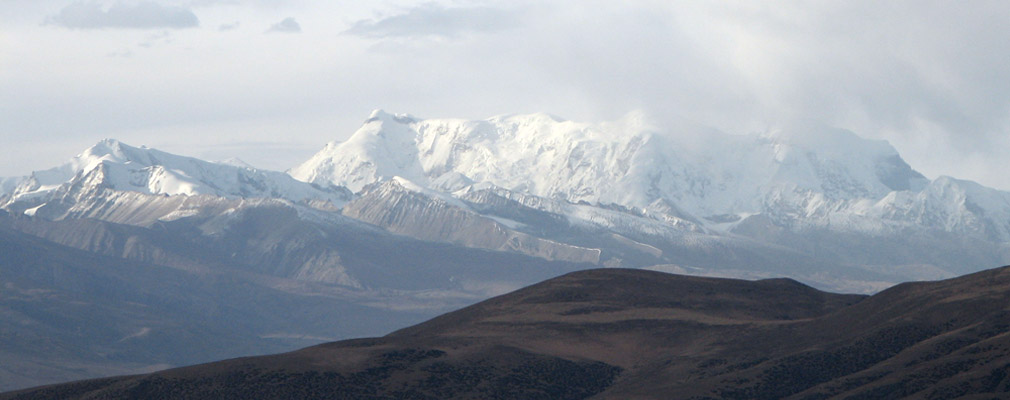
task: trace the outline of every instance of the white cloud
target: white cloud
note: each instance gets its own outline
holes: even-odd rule
[[[281,21],[271,26],[266,32],[269,33],[299,33],[302,31],[299,23],[295,19],[291,17],[287,17]]]
[[[436,3],[424,3],[400,13],[375,19],[358,20],[345,34],[369,38],[412,37],[434,36],[453,37],[466,33],[496,31],[516,26],[519,22],[518,14],[515,9],[498,8],[481,6],[445,7]]]
[[[220,24],[218,28],[218,31],[222,32],[231,31],[236,29],[240,26],[240,22],[239,21],[235,21],[235,22]]]
[[[177,29],[197,27],[199,23],[197,16],[189,9],[177,6],[166,6],[150,1],[135,3],[128,3],[118,2],[105,9],[101,4],[94,2],[77,2],[64,7],[55,15],[48,17],[47,23],[75,29],[129,28],[134,29]]]

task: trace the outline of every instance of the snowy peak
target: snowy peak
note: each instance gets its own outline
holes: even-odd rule
[[[233,157],[224,160],[220,160],[215,162],[217,164],[226,165],[243,168],[256,169],[252,165],[237,157]]]
[[[417,122],[416,118],[408,114],[395,114],[389,113],[381,109],[374,109],[364,123],[367,124],[373,122],[389,123],[408,124]]]
[[[689,220],[707,216],[755,214],[788,201],[801,208],[815,194],[829,201],[847,201],[866,198],[878,199],[895,190],[920,190],[929,182],[905,163],[887,142],[863,139],[849,131],[819,127],[798,127],[757,135],[744,136],[705,131],[701,132],[665,131],[653,125],[643,113],[632,113],[617,121],[606,123],[584,123],[569,121],[547,114],[508,115],[473,121],[454,119],[418,119],[405,114],[391,114],[377,109],[347,142],[332,143],[289,173],[297,179],[321,185],[343,185],[358,193],[367,185],[400,176],[426,188],[454,191],[472,183],[487,183],[513,191],[575,203],[616,204],[628,207],[677,210],[675,217]]]
[[[1010,195],[975,184],[941,178],[931,182],[907,164],[887,141],[866,139],[846,130],[814,125],[793,126],[760,134],[734,135],[693,127],[662,128],[641,113],[632,113],[617,121],[601,123],[574,122],[544,113],[496,116],[485,120],[423,119],[376,110],[346,142],[332,142],[306,162],[288,172],[297,179],[321,186],[338,185],[360,192],[381,182],[411,182],[416,191],[437,192],[457,198],[475,187],[490,187],[562,204],[633,210],[635,214],[690,231],[733,232],[741,222],[757,214],[783,229],[823,229],[877,234],[915,228],[967,234],[997,241],[1010,240]]]
[[[909,166],[887,141],[864,139],[847,130],[816,126],[773,131],[758,136],[778,165],[775,180],[794,182],[806,188],[845,198],[853,195],[879,197],[893,190],[918,190],[924,187],[928,180]]]
[[[1010,193],[985,187],[975,182],[956,179],[942,175],[931,183],[915,198],[914,207],[909,208],[917,219],[948,231],[970,234],[978,234],[984,237],[1005,242],[1010,241]]]
[[[62,165],[48,170],[34,172],[30,177],[22,181],[14,191],[11,202],[31,200],[44,202],[47,196],[73,189],[77,193],[87,193],[105,189],[154,195],[210,195],[228,198],[280,198],[296,202],[314,200],[329,201],[340,204],[348,200],[346,191],[321,189],[295,180],[283,173],[259,170],[251,167],[213,163],[144,147],[133,147],[113,139],[105,139],[92,146]]]
[[[395,176],[402,176],[413,181],[418,181],[427,184],[427,180],[419,164],[415,141],[416,131],[411,126],[417,122],[413,117],[403,114],[390,114],[380,110],[375,110],[358,130],[344,143],[331,142],[321,151],[304,163],[288,171],[291,176],[298,180],[322,186],[346,186],[356,193],[366,185]],[[354,171],[349,174],[344,171]],[[333,178],[339,175],[339,179]]]
[[[500,116],[480,121],[453,119],[420,120],[403,114],[394,115],[377,110],[350,139],[341,143],[331,143],[309,160],[288,172],[297,179],[311,183],[343,185],[357,192],[368,184],[401,176],[423,186],[447,180],[470,180],[476,182],[490,182],[503,187],[546,195],[569,196],[567,185],[557,185],[552,173],[570,174],[572,168],[585,170],[576,173],[603,175],[596,178],[611,178],[607,165],[593,163],[592,157],[617,157],[612,153],[640,145],[643,139],[625,129],[614,129],[567,121],[545,114]]]

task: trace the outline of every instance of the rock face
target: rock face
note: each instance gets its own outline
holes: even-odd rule
[[[614,269],[579,271],[482,302],[383,337],[330,343],[280,355],[237,359],[143,375],[73,383],[1,395],[2,399],[167,397],[200,399],[207,398],[569,398],[803,399],[820,398],[1001,398],[1006,394],[1010,353],[1007,331],[1010,320],[1010,266],[943,281],[906,283],[869,297],[822,292],[788,279],[749,281],[671,275],[647,271]]]
[[[456,200],[435,195],[426,195],[422,190],[412,190],[410,183],[394,178],[364,193],[345,207],[343,211],[344,215],[385,228],[389,231],[424,240],[447,242],[470,247],[519,253],[546,259],[597,264],[600,260],[601,250],[570,245],[540,238],[510,229],[506,220],[490,218],[473,211],[466,205]]]

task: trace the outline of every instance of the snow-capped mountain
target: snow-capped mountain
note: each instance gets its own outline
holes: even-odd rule
[[[942,277],[1010,262],[1010,193],[947,177],[929,180],[911,168],[888,142],[864,139],[845,130],[816,127],[799,127],[753,135],[677,130],[651,124],[644,115],[634,113],[610,123],[579,123],[544,114],[498,116],[486,120],[424,119],[376,110],[346,142],[334,142],[286,174],[252,168],[238,160],[213,163],[105,140],[57,168],[33,173],[0,201],[7,211],[50,219],[89,218],[143,227],[198,215],[200,232],[215,236],[241,220],[236,210],[284,209],[283,214],[329,226],[363,222],[373,228],[430,242],[527,255],[544,259],[612,266],[641,267],[676,264],[676,271],[749,277],[786,275],[830,289],[871,291],[902,280]]]
[[[638,113],[613,123],[592,124],[567,121],[545,114],[502,116],[479,121],[451,119],[422,120],[405,114],[390,114],[377,109],[348,141],[330,143],[306,162],[288,171],[294,178],[319,185],[341,185],[358,192],[370,184],[398,176],[426,188],[452,193],[477,182],[543,198],[595,205],[617,204],[655,218],[691,223],[710,230],[728,232],[750,216],[762,214],[781,226],[795,228],[835,225],[833,229],[877,232],[894,224],[920,225],[965,233],[974,231],[994,240],[1010,241],[1010,195],[969,182],[941,178],[933,183],[911,168],[888,142],[864,139],[844,130],[813,127],[742,136],[711,132],[687,135],[665,131],[650,124]]]
[[[231,162],[227,163],[214,163],[143,147],[133,147],[112,139],[106,139],[87,149],[62,165],[43,171],[37,171],[20,181],[7,198],[5,207],[31,212],[57,200],[65,205],[95,198],[106,190],[114,192],[162,196],[197,196],[204,195],[229,199],[246,198],[282,199],[293,202],[329,202],[334,207],[339,207],[350,198],[350,192],[333,187],[322,188],[295,180],[283,173],[261,170]]]
[[[16,189],[19,182],[25,178],[21,177],[0,177],[0,196],[7,195],[11,193]]]
[[[673,262],[670,254],[683,254],[686,249],[751,246],[735,240],[744,238],[765,246],[791,249],[815,258],[830,256],[834,262],[894,272],[899,264],[916,270],[914,278],[927,278],[937,270],[964,272],[1010,261],[1010,193],[947,177],[929,180],[906,163],[887,141],[864,139],[849,131],[815,126],[803,126],[750,135],[734,135],[710,131],[680,131],[652,124],[638,112],[611,123],[579,123],[544,114],[498,116],[486,120],[426,119],[376,110],[346,142],[334,142],[289,172],[294,178],[321,186],[346,186],[360,195],[350,212],[366,208],[359,203],[366,200],[405,209],[385,212],[403,220],[402,214],[447,215],[444,207],[454,207],[468,215],[478,213],[500,230],[514,230],[582,247],[603,249],[599,262],[624,266],[636,251],[659,256],[654,262]],[[454,233],[426,233],[422,236],[455,242],[471,240]],[[529,216],[538,213],[546,223],[523,223],[513,218],[520,209]],[[402,190],[413,190],[415,202],[403,202]],[[383,227],[385,222],[357,215]],[[707,255],[690,263],[706,263]]]
[[[920,189],[929,181],[910,168],[887,142],[864,140],[847,131],[835,130],[812,132],[817,137],[791,132],[776,132],[764,135],[736,136],[712,132],[700,140],[679,140],[675,132],[664,132],[648,124],[642,116],[633,114],[615,123],[593,124],[566,121],[544,114],[506,116],[480,121],[444,119],[422,120],[406,115],[393,115],[377,110],[348,141],[331,143],[305,163],[288,171],[295,178],[309,183],[343,185],[357,192],[369,184],[399,176],[426,187],[452,192],[472,182],[484,182],[515,191],[576,203],[613,204],[643,209],[673,207],[694,217],[745,215],[761,212],[763,207],[789,196],[816,193],[831,201],[881,197],[894,190]]]

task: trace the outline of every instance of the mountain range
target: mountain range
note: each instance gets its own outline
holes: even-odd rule
[[[344,208],[343,214],[398,232],[418,236],[423,229],[428,239],[465,243],[469,237],[454,237],[455,232],[430,231],[418,227],[419,221],[392,218],[399,208],[411,206],[413,219],[445,220],[445,212],[484,217],[466,226],[494,223],[495,229],[514,231],[599,252],[599,260],[585,259],[585,254],[556,256],[614,266],[674,265],[676,271],[734,276],[791,276],[827,289],[870,292],[907,279],[950,277],[1006,262],[1010,237],[1010,193],[945,176],[930,180],[910,167],[887,142],[863,139],[848,131],[817,127],[740,136],[708,131],[681,135],[650,125],[642,115],[632,114],[617,122],[598,124],[578,123],[543,114],[504,116],[481,121],[420,119],[376,110],[347,142],[332,142],[304,163],[287,172],[296,179],[325,187],[343,187],[360,194]],[[714,254],[714,248],[759,252],[790,268],[769,271],[749,258],[745,266]],[[685,256],[702,250],[703,256]]]
[[[640,113],[609,123],[579,123],[544,114],[497,116],[486,120],[424,119],[376,110],[347,141],[328,143],[320,152],[286,172],[266,171],[238,162],[210,162],[106,139],[55,168],[0,181],[0,231],[10,247],[0,254],[0,321],[5,328],[5,363],[0,368],[0,390],[280,351],[331,340],[378,335],[554,276],[595,267],[622,267],[697,275],[754,279],[788,277],[824,290],[872,294],[903,281],[947,278],[1010,263],[1010,193],[951,177],[926,178],[906,163],[891,145],[838,129],[807,127],[750,135],[687,131],[653,125]],[[199,344],[210,333],[222,340],[209,353]],[[87,328],[90,320],[105,321],[98,331]]]

